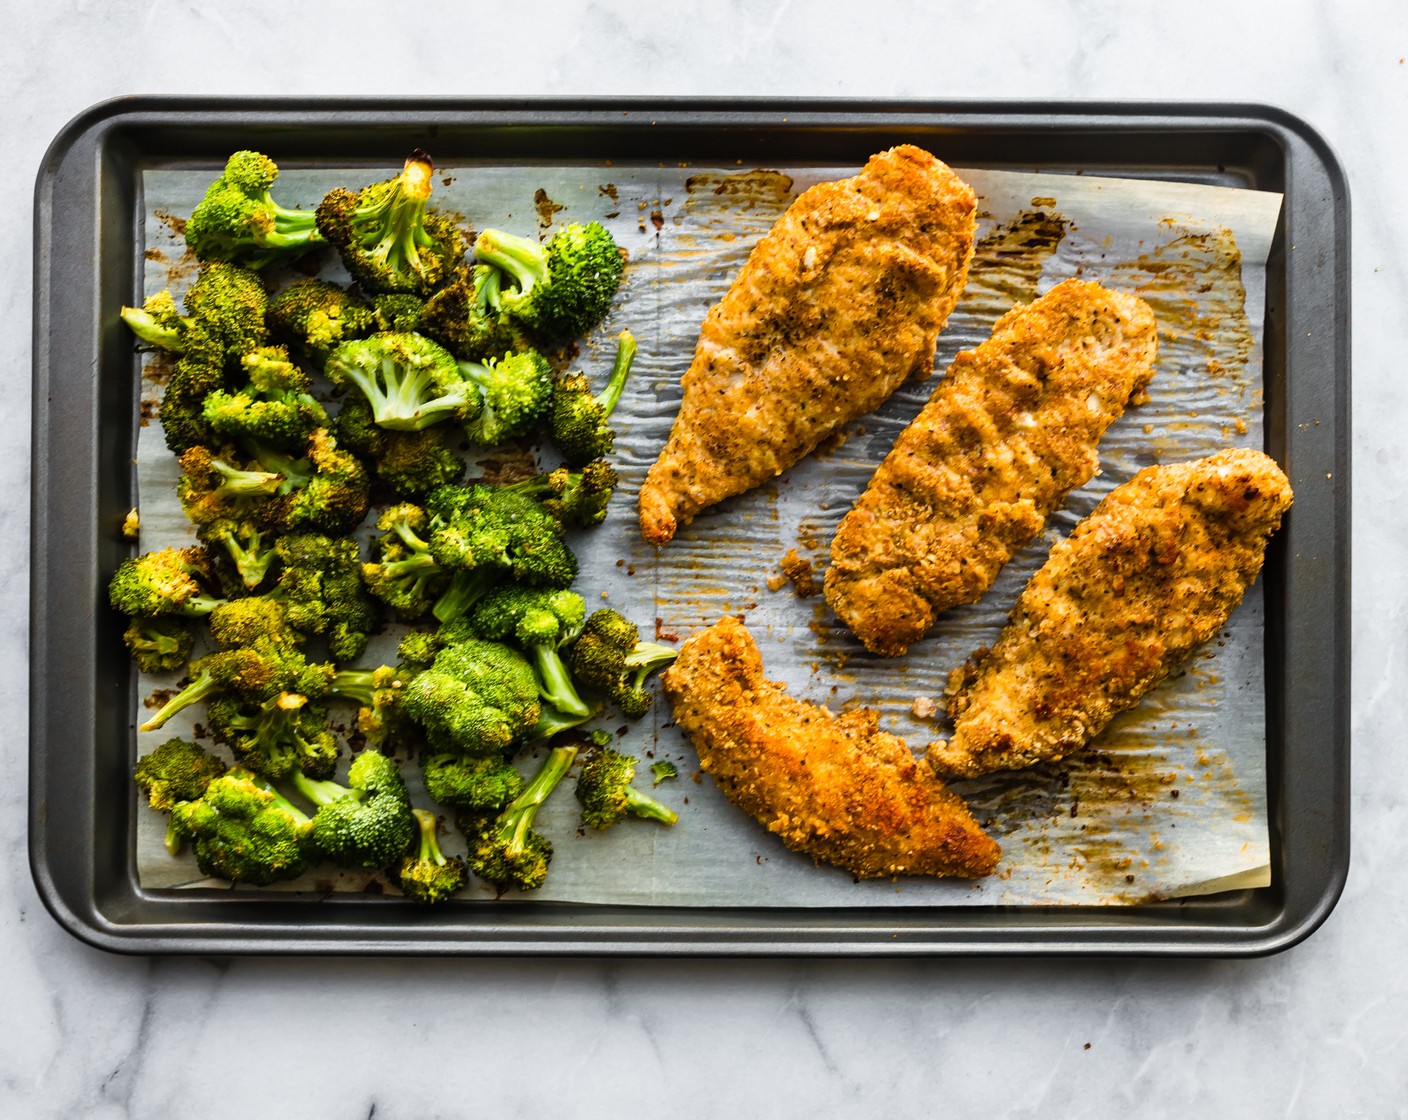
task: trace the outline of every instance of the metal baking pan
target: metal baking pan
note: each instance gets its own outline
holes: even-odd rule
[[[78,117],[55,139],[40,168],[36,196],[32,544],[30,859],[39,894],[60,924],[82,940],[109,950],[136,953],[675,954],[835,955],[1068,954],[1254,955],[1283,950],[1317,929],[1339,898],[1349,859],[1349,220],[1346,178],[1324,141],[1301,120],[1259,105],[664,101],[259,101],[144,98],[101,103]],[[1265,570],[1268,745],[1272,886],[1205,897],[1122,907],[911,908],[902,910],[682,909],[527,903],[443,906],[427,912],[388,898],[192,891],[145,892],[138,883],[132,845],[133,676],[104,587],[127,550],[116,529],[133,503],[133,452],[139,416],[129,341],[112,311],[137,291],[140,173],[154,167],[219,167],[232,149],[256,147],[291,165],[394,161],[421,145],[445,162],[580,160],[862,163],[872,152],[903,141],[927,146],[955,166],[1166,178],[1284,192],[1281,228],[1269,263],[1265,356],[1266,449],[1287,467],[1297,494],[1295,513],[1272,544]]]

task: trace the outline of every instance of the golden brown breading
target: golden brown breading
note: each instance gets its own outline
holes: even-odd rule
[[[977,877],[991,873],[1000,856],[1000,847],[983,832],[961,799],[919,765],[902,739],[879,730],[876,713],[862,708],[836,716],[824,708],[786,695],[785,686],[765,679],[759,650],[743,624],[728,616],[687,640],[674,664],[662,675],[662,687],[677,720],[696,746],[702,769],[712,774],[729,800],[778,836],[786,846],[866,878],[911,875]]]
[[[980,650],[950,676],[949,711],[956,728],[950,741],[932,743],[927,757],[936,773],[967,777],[1059,759],[1084,746],[1118,713],[1131,707],[1191,651],[1217,633],[1262,568],[1266,544],[1293,500],[1288,480],[1272,458],[1253,450],[1227,450],[1198,461],[1147,468],[1115,490],[1059,544],[1025,589],[993,649]]]
[[[1084,281],[1068,279],[1029,305],[1016,307],[997,322],[990,337],[974,350],[960,353],[922,411],[900,436],[833,540],[824,593],[833,610],[872,652],[895,657],[924,636],[943,609],[980,599],[1013,553],[1040,532],[1050,512],[1097,471],[1099,437],[1149,381],[1157,348],[1155,317],[1143,300]]]
[[[844,424],[878,407],[908,378],[930,374],[936,340],[965,283],[973,246],[976,200],[971,188],[931,154],[909,145],[875,155],[856,177],[814,186],[800,195],[753,251],[728,292],[705,318],[693,362],[683,378],[683,399],[666,445],[640,491],[640,523],[645,540],[663,545],[699,511],[781,474]]]

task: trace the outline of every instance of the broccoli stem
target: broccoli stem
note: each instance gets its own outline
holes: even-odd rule
[[[166,849],[171,856],[179,856],[184,846],[184,835],[177,829],[174,816],[169,814],[163,842]]]
[[[419,860],[432,862],[438,866],[442,866],[449,861],[439,846],[437,834],[438,828],[436,815],[424,809],[414,808],[412,812],[420,829]]]
[[[221,476],[223,481],[213,494],[219,497],[236,497],[270,495],[278,492],[287,477],[281,472],[243,470],[232,467],[218,459],[211,459],[211,465]]]
[[[141,308],[123,307],[119,315],[137,337],[142,341],[163,350],[174,353],[182,353],[180,328],[162,326],[150,313]]]
[[[516,282],[521,292],[526,295],[536,283],[546,280],[548,273],[545,249],[539,242],[503,231],[488,228],[481,233],[475,243],[474,252],[476,257],[503,270]]]
[[[345,787],[334,781],[310,779],[300,769],[296,768],[292,771],[291,779],[295,788],[300,794],[320,808],[328,805],[347,797],[353,797],[361,801],[362,792]]]
[[[552,749],[537,772],[514,801],[510,803],[500,816],[496,829],[496,838],[504,847],[506,855],[511,858],[521,853],[538,811],[565,775],[575,760],[578,750],[576,746],[563,746]]]
[[[432,616],[442,624],[454,621],[462,617],[472,606],[492,589],[496,582],[493,577],[482,572],[456,571],[452,577],[449,586],[432,607]]]
[[[637,346],[633,334],[628,330],[622,330],[619,336],[616,356],[605,390],[595,398],[602,411],[603,419],[610,416],[620,399],[637,351]]]
[[[678,654],[678,649],[659,643],[641,641],[637,643],[631,652],[623,659],[626,667],[636,670],[634,681],[637,688],[641,686],[650,673],[674,661]]]
[[[374,704],[373,689],[374,673],[369,670],[338,670],[333,675],[329,690],[332,694],[355,701],[365,707],[370,707]]]
[[[550,704],[543,704],[539,718],[527,737],[529,741],[537,741],[548,740],[560,733],[577,728],[599,714],[602,706],[598,704],[590,706],[586,715],[569,715]]]
[[[563,659],[555,646],[543,642],[528,645],[537,672],[540,692],[546,701],[569,716],[590,717],[593,710],[581,697]]]
[[[140,725],[139,730],[148,731],[159,729],[175,715],[181,711],[198,703],[221,689],[209,671],[202,670],[195,679],[168,700],[147,721]]]
[[[660,821],[668,825],[676,824],[679,815],[673,810],[632,786],[628,785],[626,789],[626,799],[628,811],[637,816]]]

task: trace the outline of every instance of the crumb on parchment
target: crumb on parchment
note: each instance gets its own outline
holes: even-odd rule
[[[800,598],[806,598],[816,595],[821,588],[815,577],[810,560],[800,556],[794,547],[786,553],[780,564],[782,575],[793,584],[796,595]],[[768,586],[773,589],[771,579]]]

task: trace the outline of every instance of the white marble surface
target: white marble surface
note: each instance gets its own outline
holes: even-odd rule
[[[1300,947],[1270,959],[1234,962],[1120,961],[923,962],[154,960],[112,957],[83,946],[57,927],[37,900],[25,858],[24,725],[27,610],[27,493],[17,484],[0,495],[10,532],[0,545],[0,700],[15,717],[1,750],[13,780],[0,795],[0,924],[0,1115],[9,1117],[290,1116],[402,1118],[621,1114],[638,1106],[692,1116],[978,1115],[998,1117],[1400,1117],[1408,1115],[1408,968],[1403,964],[1408,868],[1401,734],[1407,721],[1408,587],[1399,572],[1408,544],[1403,448],[1408,240],[1393,195],[1408,178],[1408,7],[1399,0],[1298,0],[1164,5],[1086,0],[834,3],[703,2],[561,4],[550,18],[520,4],[486,15],[456,3],[448,34],[423,4],[401,32],[389,6],[347,1],[309,27],[316,5],[65,0],[23,5],[10,0],[0,45],[0,181],[12,205],[0,211],[0,312],[18,327],[7,366],[13,417],[28,402],[32,178],[48,140],[90,103],[126,93],[439,95],[570,94],[841,96],[899,98],[1154,98],[1268,101],[1298,113],[1326,135],[1348,169],[1354,207],[1354,861],[1345,895],[1324,927]],[[0,427],[4,455],[27,476],[28,430],[16,422]],[[514,44],[512,61],[495,61],[489,40]]]

